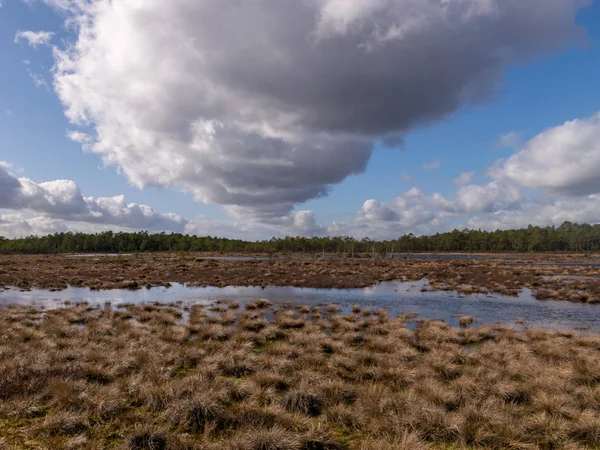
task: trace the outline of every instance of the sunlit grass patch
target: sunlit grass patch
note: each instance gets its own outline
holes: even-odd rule
[[[438,320],[419,320],[413,329],[406,328],[408,317],[392,318],[384,311],[370,311],[358,308],[345,315],[321,305],[322,317],[314,317],[314,310],[284,304],[275,315],[266,306],[248,310],[226,307],[232,302],[221,302],[216,311],[195,306],[149,304],[96,308],[81,304],[43,312],[34,308],[0,309],[0,431],[2,444],[23,448],[226,449],[365,450],[467,448],[599,448],[600,437],[600,335],[530,329],[522,331],[504,326],[478,326],[474,317],[462,317],[460,329]]]

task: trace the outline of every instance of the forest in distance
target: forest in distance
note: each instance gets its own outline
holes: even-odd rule
[[[536,252],[600,252],[600,224],[594,225],[565,222],[557,227],[543,227],[531,226],[520,229],[488,231],[465,229],[431,235],[416,236],[410,233],[391,240],[375,241],[367,238],[357,239],[350,237],[289,237],[258,241],[252,241],[175,233],[124,232],[78,233],[58,233],[50,235],[10,239],[0,236],[0,253],[48,254],[53,253],[100,253],[177,251],[233,253],[334,253],[347,256],[380,255],[392,253],[439,252],[502,252],[513,253]]]

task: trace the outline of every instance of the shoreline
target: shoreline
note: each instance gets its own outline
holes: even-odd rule
[[[68,287],[88,287],[95,290],[151,288],[177,282],[199,286],[285,286],[315,288],[349,289],[370,287],[384,281],[416,281],[428,278],[430,289],[438,291],[456,291],[461,294],[484,293],[516,296],[524,289],[530,289],[536,298],[600,304],[600,266],[578,263],[581,257],[562,258],[549,261],[540,257],[528,260],[492,258],[486,259],[422,259],[280,258],[268,260],[227,260],[206,258],[193,254],[146,254],[113,257],[109,256],[78,258],[66,255],[0,255],[0,288],[11,286],[24,290],[33,289],[64,290]]]

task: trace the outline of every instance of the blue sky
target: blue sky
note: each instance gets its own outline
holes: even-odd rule
[[[324,167],[319,181],[308,181],[312,173],[291,169],[289,183],[278,178],[263,163],[245,168],[227,166],[234,152],[217,140],[213,145],[222,147],[219,154],[180,148],[190,142],[165,142],[164,159],[147,160],[133,168],[128,148],[147,156],[155,149],[141,146],[129,121],[132,114],[147,115],[131,109],[134,104],[147,111],[157,106],[146,98],[121,104],[118,95],[103,104],[93,98],[110,98],[110,83],[115,81],[110,53],[89,73],[90,54],[70,55],[81,92],[59,91],[52,82],[67,79],[69,74],[56,68],[58,54],[76,41],[98,49],[117,44],[83,36],[82,29],[65,21],[82,16],[92,20],[97,30],[127,28],[127,37],[139,32],[136,14],[166,14],[158,8],[140,12],[126,8],[121,11],[122,25],[115,6],[97,10],[77,8],[77,2],[4,0],[0,12],[0,52],[3,62],[0,74],[0,160],[8,163],[4,170],[6,180],[26,178],[38,184],[55,180],[70,181],[55,192],[41,191],[43,207],[38,199],[12,200],[0,194],[0,233],[8,236],[68,230],[135,229],[167,230],[261,238],[285,234],[350,234],[358,236],[393,237],[404,232],[429,233],[461,226],[504,228],[532,223],[553,225],[563,220],[600,222],[594,199],[600,184],[576,178],[581,170],[560,174],[557,167],[545,165],[542,145],[552,149],[547,156],[557,162],[578,159],[594,162],[600,148],[593,145],[597,122],[593,117],[600,109],[600,3],[594,2],[577,12],[574,20],[564,16],[569,0],[552,0],[557,10],[542,1],[527,0],[523,3],[542,11],[565,30],[538,30],[538,34],[510,44],[519,58],[493,65],[495,82],[485,86],[485,100],[465,101],[446,111],[434,111],[359,138],[375,143],[374,150],[339,151],[339,162],[348,169]],[[283,109],[271,106],[260,112],[260,120],[279,133],[294,133],[294,146],[312,142],[325,133],[332,136],[331,152],[339,139],[356,134],[357,124],[341,124],[345,134],[325,128],[284,128],[280,123],[284,113],[307,106],[299,100]],[[221,87],[233,90],[218,111],[244,109],[246,99],[276,98],[277,93],[250,91],[239,74],[247,69],[227,63],[233,82]],[[175,89],[179,84],[135,72],[127,76],[126,92],[155,83],[153,89]],[[255,144],[253,134],[245,138],[235,131],[244,147],[242,157],[274,159],[266,141]],[[188,125],[209,113],[166,105],[166,113]],[[81,104],[94,111],[88,124],[78,124],[64,114],[66,107]],[[26,38],[16,39],[17,33],[30,30],[54,32],[49,42],[34,46]],[[94,152],[66,136],[73,129],[86,133],[103,148]],[[216,80],[184,52],[172,65],[197,68],[199,79]],[[584,130],[568,135],[587,135],[586,140],[566,142],[564,123],[579,119]],[[380,142],[386,133],[401,133],[403,145],[388,149]],[[409,0],[393,0],[380,13],[406,20],[393,6]],[[473,172],[464,192],[454,180],[463,172]],[[510,133],[517,137],[512,148],[500,148],[499,139]],[[181,155],[183,168],[174,176],[167,163]],[[405,112],[381,99],[381,111],[401,115]],[[160,147],[155,129],[146,130],[155,119],[147,116],[141,124]],[[163,29],[163,42],[190,29]],[[200,36],[198,47],[220,41],[219,35]],[[587,31],[585,39],[568,37],[576,24]],[[235,115],[229,112],[218,119],[228,131]],[[407,71],[388,64],[372,69],[394,71],[405,77]],[[238,57],[233,47],[223,46],[218,55]],[[292,167],[304,165],[297,157],[282,153]],[[223,173],[224,181],[216,187],[205,179]],[[80,199],[106,199],[122,195],[127,199],[119,203]],[[507,9],[502,27],[518,21]],[[550,35],[568,36],[545,49]],[[553,140],[538,138],[545,129],[555,130]],[[404,50],[390,48],[389,55],[402,60]],[[345,11],[335,11],[332,20],[349,19]],[[158,49],[155,61],[148,55],[148,65],[160,60],[160,49],[150,46],[143,51]],[[179,21],[177,0],[168,14]],[[115,135],[107,139],[100,130],[110,126]],[[489,167],[502,166],[494,178],[487,175]],[[150,205],[136,216],[131,205]],[[432,30],[418,30],[416,45],[422,35],[424,40]],[[247,109],[254,113],[263,100],[255,100]],[[109,154],[119,161],[106,165],[103,161]],[[490,37],[489,54],[499,51]],[[318,82],[319,69],[306,71]],[[111,111],[118,123],[105,123]],[[296,48],[277,48],[294,56]],[[418,195],[404,195],[412,188],[419,188]],[[80,210],[67,204],[76,197]],[[204,91],[190,93],[202,100]],[[400,94],[395,100],[399,105],[406,99]],[[337,38],[350,39],[348,30]],[[390,93],[407,85],[391,86]],[[107,71],[106,80],[102,75],[103,62]],[[124,40],[123,47],[138,42]],[[24,197],[18,189],[10,195]],[[445,64],[464,64],[460,59]],[[443,85],[443,78],[430,81]]]
[[[18,30],[52,30],[57,33],[56,39],[69,39],[71,34],[64,30],[62,16],[44,4],[30,4],[17,0],[8,0],[0,10],[0,53],[5,61],[4,68],[0,73],[0,103],[4,113],[0,121],[0,137],[1,159],[11,163],[16,168],[23,171],[23,175],[38,181],[44,181],[64,178],[75,181],[87,196],[109,196],[123,194],[132,202],[152,204],[157,210],[174,211],[191,215],[203,214],[220,215],[220,209],[196,203],[189,195],[164,189],[139,189],[131,187],[125,178],[119,175],[114,168],[105,168],[99,156],[82,151],[81,146],[66,138],[66,130],[73,128],[63,114],[63,107],[51,88],[52,79],[50,73],[53,61],[51,48],[42,46],[33,49],[25,43],[18,44],[13,41]],[[50,88],[37,87],[28,72],[42,76]],[[13,114],[5,114],[7,110]]]
[[[335,187],[328,198],[311,202],[310,208],[324,213],[330,210],[331,201],[344,206],[347,214],[355,214],[356,200],[361,194],[371,198],[390,199],[415,185],[427,192],[454,192],[455,186],[451,181],[462,172],[475,171],[477,180],[484,181],[485,169],[497,160],[510,154],[510,149],[499,149],[495,145],[501,135],[515,131],[523,134],[524,138],[532,136],[545,129],[575,118],[589,116],[600,111],[600,4],[596,3],[578,15],[578,23],[587,28],[588,42],[572,46],[560,52],[542,56],[506,71],[504,81],[490,101],[482,105],[462,109],[439,123],[409,133],[401,150],[378,147],[369,163],[369,169],[365,174],[354,177]],[[437,161],[441,162],[438,170],[425,170],[422,165]],[[417,179],[414,183],[400,179],[403,172]]]

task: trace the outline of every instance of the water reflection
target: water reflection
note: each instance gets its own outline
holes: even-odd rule
[[[562,301],[542,301],[534,299],[527,289],[518,297],[478,294],[464,296],[454,292],[426,291],[427,279],[416,282],[388,282],[362,289],[318,289],[270,286],[264,287],[205,287],[197,288],[176,284],[169,288],[162,287],[132,291],[124,290],[90,291],[90,289],[73,287],[57,292],[38,290],[23,292],[13,289],[0,291],[0,305],[16,304],[41,306],[51,308],[63,306],[65,302],[88,302],[95,305],[110,302],[116,305],[124,303],[168,302],[181,302],[185,304],[211,304],[218,300],[233,299],[244,305],[259,298],[267,298],[273,303],[289,302],[311,306],[337,303],[347,311],[352,305],[357,304],[364,308],[376,309],[383,308],[395,316],[409,312],[417,313],[420,319],[436,318],[445,320],[456,326],[459,316],[473,315],[479,324],[507,323],[512,325],[519,320],[534,326],[562,329],[590,326],[592,330],[600,331],[600,306]]]
[[[508,263],[505,265],[512,267],[528,265],[545,266],[572,267],[583,267],[598,268],[600,267],[600,263],[594,263],[572,262],[548,262],[533,261],[525,263],[518,262],[514,263]]]

